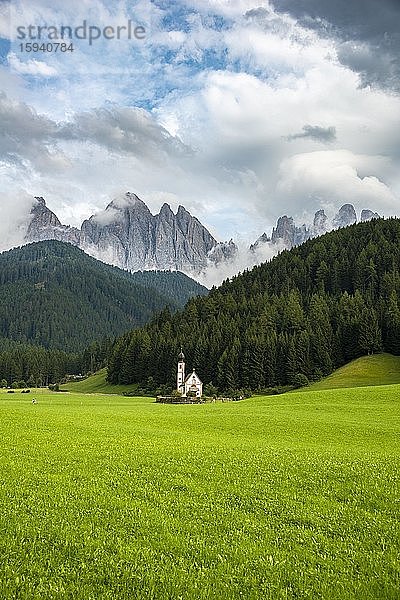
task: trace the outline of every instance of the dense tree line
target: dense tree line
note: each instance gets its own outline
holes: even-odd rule
[[[69,353],[55,349],[48,349],[38,346],[17,342],[7,339],[0,339],[0,380],[2,387],[10,387],[14,383],[24,383],[25,385],[18,387],[37,387],[62,382],[67,375],[83,375],[92,373],[105,366],[114,340],[105,338],[102,340],[94,342],[82,352],[76,353]]]
[[[82,362],[82,357],[77,354],[68,353],[58,350],[51,350],[26,344],[17,343],[17,342],[12,343],[2,340],[0,347],[0,377],[1,387],[10,387],[17,382],[18,387],[27,387],[46,386],[53,383],[59,382],[64,378],[66,374],[76,374],[80,373]]]
[[[383,350],[400,355],[400,221],[396,219],[371,221],[329,233],[289,251],[285,251],[271,261],[224,282],[219,288],[214,288],[207,297],[191,299],[183,311],[175,314],[165,309],[144,327],[123,335],[115,342],[108,364],[108,380],[113,383],[144,383],[151,377],[158,384],[175,384],[177,352],[183,346],[189,367],[194,366],[205,383],[211,382],[222,390],[240,387],[258,389],[279,385],[298,384],[329,374],[333,369],[359,356]]]
[[[45,241],[31,244],[0,254],[0,337],[40,346],[71,352],[81,351],[93,341],[116,336],[133,327],[144,325],[155,312],[167,306],[172,310],[176,310],[184,305],[188,299],[197,294],[204,294],[207,290],[182,273],[166,272],[148,272],[132,274],[117,268],[101,263],[74,246],[56,241]]]

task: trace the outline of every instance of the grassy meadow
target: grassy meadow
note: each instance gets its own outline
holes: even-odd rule
[[[76,393],[41,393],[35,406],[28,395],[1,393],[0,588],[1,599],[183,599],[393,599],[400,598],[399,558],[400,542],[400,447],[400,385],[292,393],[280,396],[256,397],[241,402],[200,405],[157,405],[150,399]]]
[[[127,385],[111,385],[106,380],[107,369],[103,368],[96,373],[80,381],[70,382],[60,386],[62,390],[87,394],[119,394],[121,395],[125,392],[130,392],[137,388],[137,384]]]
[[[333,372],[331,375],[305,389],[305,391],[312,390],[317,391],[321,390],[371,386],[375,386],[385,384],[400,384],[400,356],[396,356],[386,353],[382,353],[361,357],[347,364]]]

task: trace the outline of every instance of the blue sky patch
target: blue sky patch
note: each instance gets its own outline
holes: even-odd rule
[[[11,45],[10,40],[4,39],[5,38],[0,38],[0,61],[3,65],[7,63],[7,56],[11,48]]]

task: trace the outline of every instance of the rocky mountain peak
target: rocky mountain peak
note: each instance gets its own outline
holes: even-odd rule
[[[144,204],[144,202],[134,193],[127,191],[124,196],[127,201],[135,204],[138,202]]]
[[[264,232],[249,248],[250,252],[254,253],[257,249],[261,247],[265,244],[271,242],[271,238]]]
[[[145,203],[135,194],[128,192],[111,201],[106,208],[83,222],[80,230],[62,225],[56,216],[45,205],[44,199],[36,204],[32,212],[33,216],[27,236],[27,241],[36,241],[46,239],[57,239],[75,244],[88,253],[103,261],[132,271],[149,269],[176,270],[199,273],[208,265],[209,261],[216,263],[232,258],[238,250],[232,240],[228,243],[218,243],[205,227],[181,205],[175,215],[168,204],[164,203],[158,215],[153,215]]]
[[[276,228],[273,229],[272,234],[272,242],[276,243],[281,240],[286,244],[291,246],[293,244],[295,227],[293,217],[289,217],[285,215],[278,218]]]
[[[266,233],[259,237],[254,244],[250,246],[249,250],[254,253],[262,246],[266,244],[279,244],[289,249],[302,243],[311,238],[317,237],[332,229],[349,226],[357,222],[357,216],[353,204],[345,204],[339,210],[332,222],[328,218],[324,210],[319,208],[315,213],[312,225],[308,227],[306,225],[296,226],[293,218],[286,215],[278,218],[276,227],[272,230],[272,239],[269,239]],[[364,209],[361,214],[361,221],[366,221],[375,218],[380,218],[379,214],[370,210]]]
[[[61,223],[58,218],[46,205],[46,203],[43,197],[35,197],[36,202],[32,208],[31,213],[33,216],[30,226],[34,227],[47,226],[61,226]]]
[[[314,217],[312,229],[314,238],[316,236],[322,235],[327,232],[328,228],[327,227],[327,217],[324,210],[322,209],[321,209],[317,211],[316,212]]]
[[[309,233],[305,224],[301,225],[300,227],[296,227],[293,217],[289,217],[286,215],[278,218],[276,228],[273,229],[271,239],[272,243],[279,243],[287,248],[291,248],[304,242],[309,237]]]
[[[380,215],[376,212],[374,212],[368,209],[363,209],[361,213],[361,222],[364,222],[369,221],[373,219],[379,219],[380,217]]]
[[[229,242],[222,242],[215,245],[209,252],[208,257],[214,264],[218,264],[222,263],[227,260],[231,260],[238,254],[238,249],[236,245],[232,239],[230,239]]]
[[[52,239],[69,242],[78,246],[88,253],[103,261],[133,271],[151,269],[186,271],[195,275],[204,271],[210,263],[218,264],[233,259],[239,250],[232,240],[228,242],[218,242],[197,218],[193,216],[180,204],[175,215],[168,203],[163,204],[158,214],[153,215],[145,203],[134,193],[127,192],[109,203],[106,208],[83,222],[80,229],[62,225],[59,219],[47,206],[43,197],[36,197],[36,201],[31,211],[31,220],[26,236],[26,241],[38,241]],[[254,254],[263,246],[291,248],[320,235],[333,228],[345,227],[358,221],[353,205],[345,204],[339,210],[333,221],[329,220],[323,209],[316,211],[312,224],[297,226],[292,216],[284,215],[279,217],[270,237],[264,232],[250,248]],[[379,214],[365,208],[361,214],[361,221],[379,218]],[[277,253],[275,248],[271,254]]]
[[[169,220],[175,216],[169,204],[168,203],[164,203],[161,208],[159,214],[160,217],[165,218]]]
[[[191,216],[189,212],[181,205],[179,205],[178,208],[176,215],[177,218],[182,221],[185,221],[191,218]]]
[[[126,192],[126,193],[122,195],[117,197],[108,205],[106,209],[111,208],[116,209],[122,211],[142,211],[150,213],[150,211],[145,203],[135,194],[130,192]]]
[[[35,197],[36,202],[31,209],[31,218],[26,235],[27,241],[41,241],[49,239],[55,239],[61,241],[66,241],[77,245],[79,238],[79,230],[72,227],[62,225],[58,218],[47,206],[43,197]]]
[[[333,221],[333,228],[336,229],[346,227],[356,223],[357,221],[357,217],[355,209],[352,204],[344,204],[339,210]]]

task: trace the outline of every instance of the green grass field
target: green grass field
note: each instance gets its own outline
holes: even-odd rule
[[[400,384],[400,357],[385,353],[382,353],[359,358],[345,365],[324,379],[304,389],[307,390],[320,390],[370,386],[396,384]]]
[[[104,368],[87,378],[81,381],[67,383],[61,386],[62,390],[86,394],[122,394],[125,392],[130,392],[138,386],[134,384],[130,385],[112,385],[106,382],[106,368]]]
[[[400,596],[399,560],[400,540],[400,448],[400,385],[346,390],[312,391],[249,399],[241,402],[200,405],[158,405],[148,398],[128,398],[119,396],[42,393],[36,406],[28,395],[1,393],[0,599],[59,599],[90,600],[109,599],[318,599],[397,600]]]

